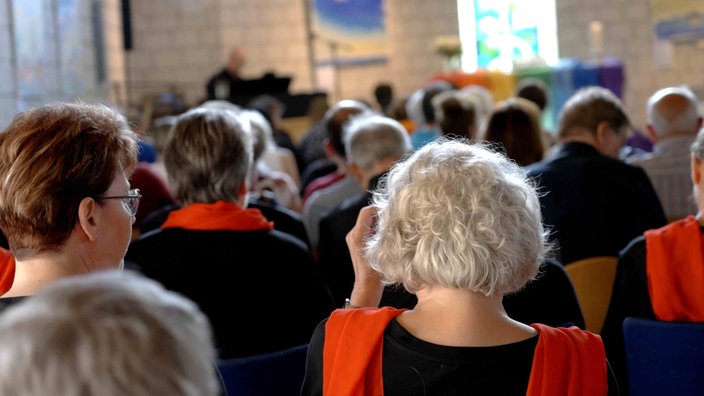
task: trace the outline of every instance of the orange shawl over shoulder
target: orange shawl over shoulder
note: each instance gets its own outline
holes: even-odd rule
[[[704,321],[704,296],[701,291],[704,284],[704,236],[701,231],[700,226],[694,216],[688,216],[687,218],[671,223],[661,228],[645,232],[646,248],[646,269],[649,291],[653,310],[657,318],[664,321],[675,321],[698,322]]]
[[[333,312],[326,323],[325,342],[323,350],[323,395],[367,396],[372,395],[383,396],[382,362],[382,349],[384,330],[390,321],[405,310],[383,307],[385,308],[338,309]],[[540,324],[532,325],[540,333],[534,356],[532,369],[527,392],[527,396],[568,395],[606,395],[608,388],[605,351],[599,336],[576,327],[564,328],[555,328]]]

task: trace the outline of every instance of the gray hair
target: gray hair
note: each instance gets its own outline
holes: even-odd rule
[[[657,91],[648,99],[647,106],[647,116],[650,124],[655,133],[659,136],[669,133],[685,133],[690,134],[697,129],[699,116],[697,96],[689,88],[682,86],[664,88]],[[663,98],[672,95],[680,96],[686,100],[686,106],[678,111],[664,112],[662,108],[658,105]]]
[[[216,358],[209,321],[194,303],[178,294],[166,290],[158,283],[135,273],[107,270],[84,275],[60,279],[15,305],[9,307],[0,317],[0,394],[32,396],[47,395],[92,395],[115,396],[128,394],[138,396],[165,395],[193,396],[218,395],[219,387],[214,362]]]
[[[164,162],[174,197],[179,204],[184,205],[195,203],[212,203],[218,201],[235,202],[238,198],[238,191],[241,185],[246,182],[253,162],[253,138],[249,129],[250,125],[240,114],[232,111],[215,108],[197,107],[180,115],[174,127],[165,149]]]
[[[241,114],[244,118],[249,121],[251,127],[251,131],[253,135],[253,161],[256,163],[267,150],[272,150],[276,147],[271,126],[269,122],[262,113],[256,110],[244,109]]]
[[[402,283],[411,294],[429,285],[469,290],[487,295],[506,294],[520,289],[536,275],[546,253],[546,232],[542,226],[539,200],[536,190],[521,168],[502,154],[492,151],[479,143],[471,144],[467,141],[450,141],[440,138],[415,151],[408,159],[395,165],[380,189],[374,192],[373,204],[378,210],[377,231],[366,243],[366,254],[372,268],[379,272],[386,283]]]
[[[691,146],[691,150],[690,150],[692,154],[696,159],[704,161],[704,128],[700,129],[696,136],[696,137]]]
[[[344,126],[344,143],[347,161],[363,170],[369,170],[374,167],[376,163],[386,158],[400,159],[413,150],[408,133],[400,122],[391,118],[372,112],[365,112],[358,115],[352,116]]]

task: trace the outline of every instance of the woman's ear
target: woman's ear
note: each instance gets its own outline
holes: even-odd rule
[[[77,227],[82,231],[86,238],[92,242],[96,241],[98,237],[98,226],[100,219],[100,211],[97,210],[98,203],[93,198],[87,197],[82,199],[79,205],[78,212]]]

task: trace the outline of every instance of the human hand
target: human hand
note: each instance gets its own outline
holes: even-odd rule
[[[346,236],[346,240],[352,260],[355,276],[355,280],[353,290],[350,297],[350,304],[357,307],[376,307],[380,302],[384,287],[380,274],[371,268],[369,266],[364,253],[364,242],[375,232],[376,220],[376,209],[372,206],[366,206],[359,213],[356,224],[353,228]]]

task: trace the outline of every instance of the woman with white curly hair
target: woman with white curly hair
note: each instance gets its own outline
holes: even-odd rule
[[[374,193],[372,205],[363,209],[354,228],[347,236],[356,276],[354,288],[344,308],[336,310],[316,328],[310,343],[303,395],[355,395],[360,394],[409,395],[464,395],[469,394],[533,395],[538,394],[605,395],[609,386],[604,348],[598,336],[575,327],[559,328],[538,324],[527,325],[509,318],[502,304],[502,296],[521,289],[536,276],[546,253],[546,232],[542,225],[538,194],[522,169],[512,161],[485,146],[461,141],[437,140],[426,145],[392,168],[387,178]],[[419,299],[413,310],[378,307],[383,287],[388,284],[400,284]]]

